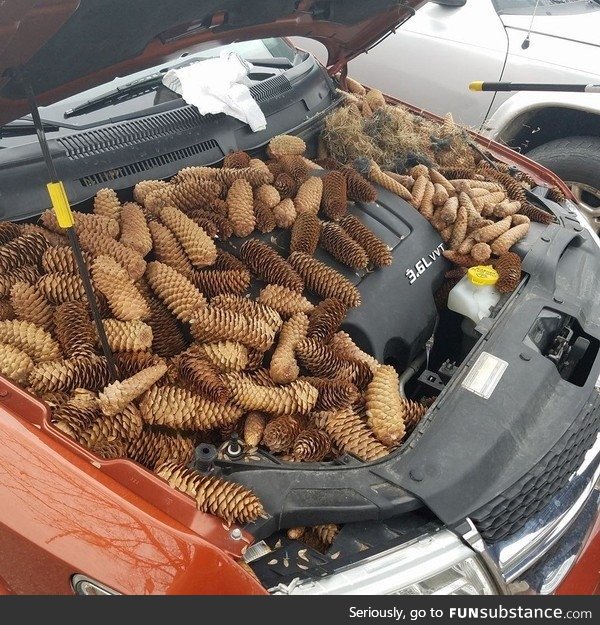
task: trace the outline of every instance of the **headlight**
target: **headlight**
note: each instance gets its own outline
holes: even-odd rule
[[[480,563],[476,554],[449,531],[444,530],[432,535],[419,539],[369,558],[344,568],[329,576],[315,580],[309,580],[286,587],[279,586],[270,590],[274,594],[316,594],[427,595],[490,595],[498,593],[490,577]]]
[[[95,596],[116,595],[120,594],[101,583],[80,574],[74,574],[71,580],[71,584],[76,595],[91,595]]]

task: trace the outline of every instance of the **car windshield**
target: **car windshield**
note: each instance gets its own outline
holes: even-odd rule
[[[570,8],[580,8],[584,10],[591,5],[597,5],[599,0],[494,0],[498,13],[533,14],[537,5],[538,10],[567,5],[574,5]]]

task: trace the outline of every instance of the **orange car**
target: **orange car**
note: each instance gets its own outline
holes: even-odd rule
[[[522,195],[543,217],[512,250],[522,259],[523,276],[513,292],[498,296],[496,305],[470,326],[459,313],[435,306],[434,297],[451,266],[442,253],[445,244],[438,231],[407,201],[378,185],[376,202],[355,201],[350,212],[389,246],[394,264],[378,271],[350,271],[319,249],[315,256],[344,275],[360,293],[363,305],[350,311],[342,327],[369,356],[398,369],[403,397],[421,403],[423,416],[399,448],[368,462],[336,440],[340,453],[317,462],[291,462],[260,445],[249,453],[235,431],[218,447],[209,434],[198,437],[190,468],[251,489],[263,504],[265,514],[243,527],[197,509],[196,502],[131,457],[106,457],[87,449],[53,424],[53,406],[10,379],[12,347],[0,353],[0,503],[0,592],[4,594],[595,594],[600,589],[600,459],[598,378],[600,374],[600,251],[598,239],[581,224],[575,199],[556,175],[506,147],[467,132],[464,138],[478,155],[527,183]],[[187,0],[6,0],[0,4],[0,178],[0,218],[30,224],[51,206],[46,187],[53,168],[75,210],[90,212],[96,192],[111,187],[124,202],[142,180],[168,180],[184,167],[219,164],[229,152],[242,150],[259,159],[274,135],[291,134],[304,139],[308,157],[316,158],[318,137],[328,116],[348,103],[346,64],[409,18],[425,2],[378,0],[225,1]],[[243,83],[267,122],[252,132],[246,122],[224,113],[202,114],[162,81],[166,72],[231,53],[247,69]],[[10,323],[10,236],[0,247],[0,325]],[[312,37],[326,46],[329,57],[327,69],[289,43],[285,36]],[[316,531],[290,528],[333,527],[326,546],[314,544]],[[404,105],[421,120],[438,123],[440,118]],[[234,237],[223,248],[235,253],[241,241]],[[279,231],[258,236],[269,245]]]

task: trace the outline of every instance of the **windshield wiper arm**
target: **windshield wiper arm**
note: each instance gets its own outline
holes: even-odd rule
[[[30,119],[23,119],[21,120],[16,120],[0,127],[0,138],[23,136],[36,134],[36,127]],[[55,132],[60,129],[61,125],[56,123],[43,120],[43,127],[45,132]]]

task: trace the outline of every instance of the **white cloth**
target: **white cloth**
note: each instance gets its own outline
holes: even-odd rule
[[[264,114],[252,96],[247,85],[240,82],[249,72],[252,66],[234,52],[221,52],[220,57],[205,60],[177,69],[170,69],[162,79],[164,85],[182,96],[186,103],[196,106],[201,114],[225,113],[249,124],[253,132],[266,129],[266,120]]]

